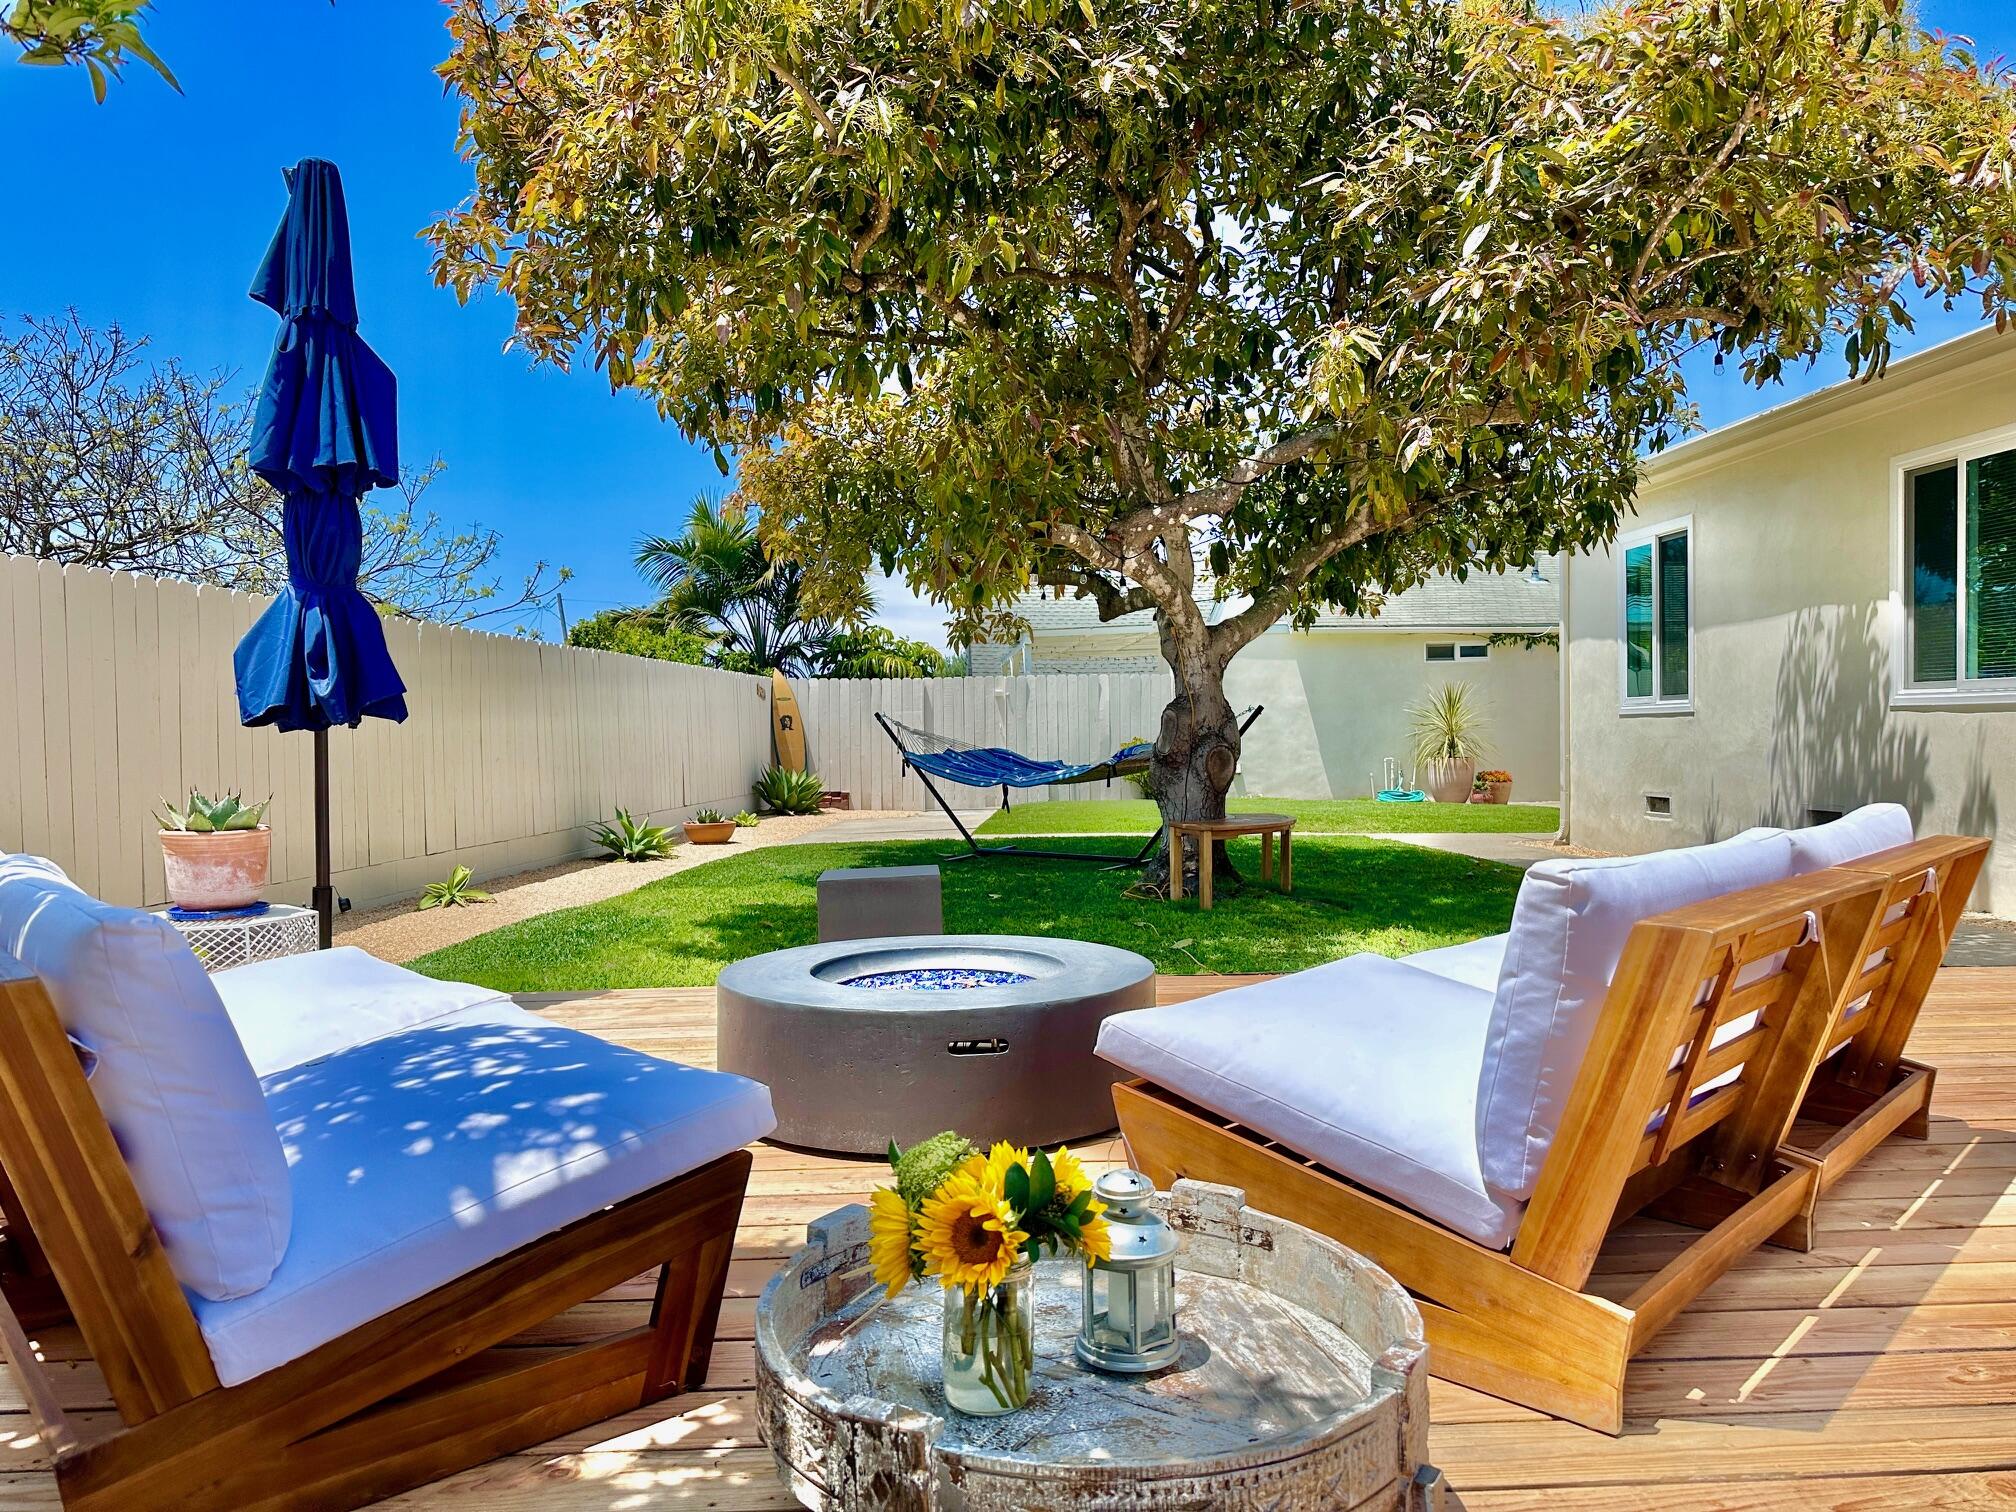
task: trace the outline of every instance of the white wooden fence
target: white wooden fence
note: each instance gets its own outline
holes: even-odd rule
[[[809,762],[828,788],[848,791],[855,809],[931,809],[932,799],[915,775],[904,770],[899,753],[873,716],[877,714],[975,746],[1004,746],[1040,760],[1098,761],[1133,740],[1155,738],[1172,683],[1166,673],[1071,674],[914,680],[845,679],[793,681],[804,718]],[[1013,802],[1137,796],[1128,784],[1118,781],[1016,791]],[[999,789],[976,789],[940,782],[940,788],[955,808],[988,808],[999,803]]]
[[[583,826],[621,805],[664,821],[707,805],[731,812],[748,804],[751,781],[772,758],[768,679],[435,626],[388,621],[388,644],[409,690],[410,719],[397,725],[377,720],[331,735],[333,858],[337,890],[362,906],[412,893],[459,862],[486,876],[559,861],[590,849]],[[265,605],[263,598],[0,555],[0,851],[23,850],[55,858],[82,887],[114,903],[154,904],[165,900],[152,810],[161,797],[230,788],[273,800],[275,901],[304,901],[313,869],[311,737],[238,725],[231,650]]]

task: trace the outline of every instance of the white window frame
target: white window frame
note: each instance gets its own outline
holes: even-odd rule
[[[1693,692],[1698,680],[1698,661],[1696,655],[1696,606],[1699,565],[1693,518],[1690,513],[1620,535],[1612,549],[1616,565],[1619,714],[1627,716],[1690,716],[1693,712]],[[1687,630],[1688,694],[1678,698],[1663,697],[1659,689],[1660,671],[1658,632],[1662,583],[1658,567],[1657,540],[1677,534],[1687,537]],[[1649,544],[1653,547],[1653,695],[1633,697],[1629,695],[1629,650],[1627,612],[1627,553],[1634,547]]]
[[[1968,678],[1959,674],[1966,662],[1969,603],[1966,588],[1966,493],[1964,469],[1968,462],[2016,448],[2016,425],[1977,433],[1948,443],[1891,458],[1891,575],[1890,588],[1892,708],[2016,708],[2016,677]],[[1936,683],[1918,683],[1913,678],[1912,625],[1908,595],[1907,490],[1910,475],[1949,463],[1960,475],[1956,492],[1958,558],[1955,565],[1958,574],[1955,633],[1955,679]]]
[[[1460,659],[1456,643],[1452,642],[1425,642],[1424,647],[1424,660],[1430,662],[1445,662],[1453,664]],[[1435,651],[1445,649],[1449,652],[1446,657],[1435,656]]]
[[[1458,643],[1456,655],[1458,661],[1477,661],[1489,659],[1489,641]]]

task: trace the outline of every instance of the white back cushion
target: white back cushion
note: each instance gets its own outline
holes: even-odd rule
[[[1476,1123],[1481,1168],[1487,1181],[1503,1195],[1520,1199],[1532,1195],[1631,928],[1638,922],[1667,910],[1790,876],[1791,847],[1783,831],[1759,828],[1712,845],[1628,857],[1546,860],[1530,868],[1517,896],[1480,1076]]]
[[[67,1032],[98,1058],[89,1081],[181,1284],[204,1297],[221,1300],[256,1292],[273,1276],[288,1245],[292,1212],[287,1163],[257,1080],[219,999],[187,944],[164,919],[97,901],[76,888],[53,863],[32,856],[0,855],[0,947],[40,977]]]
[[[505,994],[483,987],[428,978],[349,945],[272,959],[227,969],[210,978],[257,1076],[264,1077],[484,1003],[510,1003]]]
[[[1895,803],[1873,803],[1828,823],[1789,832],[1788,838],[1792,848],[1793,875],[1799,875],[1853,861],[1878,852],[1911,843],[1915,838],[1913,822],[1908,810]]]

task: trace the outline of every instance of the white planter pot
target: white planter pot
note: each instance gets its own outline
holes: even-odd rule
[[[1442,760],[1428,763],[1422,770],[1420,780],[1423,789],[1434,802],[1462,804],[1468,802],[1473,788],[1477,766],[1475,760]]]

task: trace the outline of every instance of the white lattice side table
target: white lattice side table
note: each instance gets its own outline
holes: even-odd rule
[[[244,964],[313,951],[318,948],[318,917],[312,909],[275,903],[261,913],[213,918],[180,918],[170,909],[155,910],[187,939],[207,973],[213,973]]]

